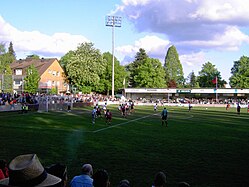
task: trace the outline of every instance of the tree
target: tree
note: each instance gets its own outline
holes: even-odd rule
[[[105,65],[105,69],[103,73],[100,77],[100,81],[95,90],[101,93],[107,93],[109,96],[109,93],[112,88],[112,54],[108,52],[105,52],[103,55],[103,64]],[[121,66],[119,61],[114,56],[114,83],[115,81],[114,87],[114,91],[118,91],[118,89],[122,88],[123,84],[123,80],[127,77],[127,74],[125,70],[124,66]]]
[[[242,56],[238,61],[234,61],[234,65],[231,70],[231,72],[232,76],[229,79],[230,83],[229,83],[231,87],[238,88],[248,88],[249,86],[249,57],[245,56]]]
[[[40,58],[40,56],[35,54],[31,54],[33,55],[27,55],[26,59],[32,59],[39,60]]]
[[[12,71],[9,64],[7,64],[5,68],[5,71],[3,77],[3,91],[5,92],[12,93],[13,91],[13,84]]]
[[[0,74],[4,74],[6,71],[6,67],[11,64],[14,60],[13,56],[11,56],[11,54],[7,52],[6,51],[5,46],[4,44],[0,44]]]
[[[129,86],[132,87],[138,87],[138,85],[134,79],[134,77],[138,75],[138,70],[139,66],[140,66],[144,63],[145,63],[148,58],[149,58],[144,49],[140,48],[139,50],[140,51],[136,53],[135,60],[133,62],[126,66],[126,70],[128,71],[130,76],[129,77]]]
[[[222,80],[220,73],[211,62],[206,62],[208,63],[203,64],[202,69],[199,73],[198,80],[200,87],[215,87],[216,85],[213,81],[217,76],[217,84],[219,88],[224,88],[226,83],[226,81],[224,80]]]
[[[137,67],[137,74],[135,75],[134,80],[136,84],[138,87],[151,88],[161,88],[165,87],[164,74],[164,70],[161,63],[158,59],[148,58],[144,60],[144,63]]]
[[[34,93],[36,93],[38,89],[40,79],[40,75],[39,75],[38,71],[32,63],[27,69],[26,72],[26,77],[24,79],[25,83],[24,81],[24,88],[25,92]]]
[[[12,57],[13,61],[12,61],[13,63],[16,59],[16,55],[13,47],[13,43],[11,42],[10,42],[8,50],[9,55]]]
[[[199,82],[198,84],[197,78],[194,72],[192,71],[188,76],[188,78],[187,78],[189,82],[188,81],[187,87],[192,88],[198,88],[199,86]]]
[[[105,67],[102,56],[99,50],[94,48],[93,43],[83,43],[74,51],[70,51],[64,56],[63,56],[61,61],[59,62],[63,64],[63,65],[66,71],[66,76],[70,83],[77,87],[79,90],[85,93],[88,93],[92,91],[95,91],[96,87],[99,83],[100,79],[100,76],[103,74]]]
[[[168,50],[165,58],[165,62],[164,66],[165,70],[165,77],[167,85],[170,82],[175,81],[175,82],[177,85],[177,87],[183,87],[185,81],[183,71],[182,65],[179,59],[179,56],[175,46],[173,44]]]

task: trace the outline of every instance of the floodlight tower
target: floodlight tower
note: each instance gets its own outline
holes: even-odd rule
[[[118,16],[106,16],[106,26],[112,27],[112,98],[114,98],[114,28],[117,27],[121,27],[121,22],[122,18]]]

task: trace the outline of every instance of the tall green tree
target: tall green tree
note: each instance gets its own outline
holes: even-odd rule
[[[96,88],[96,91],[109,95],[111,90],[112,90],[112,66],[113,60],[112,55],[110,52],[107,52],[103,53],[103,64],[105,65],[105,69],[103,73],[100,77],[100,79],[99,83]],[[121,87],[122,89],[124,85],[123,84],[124,79],[127,77],[127,74],[123,65],[122,67],[116,57],[114,57],[114,91],[117,92]]]
[[[245,56],[242,56],[238,61],[234,61],[234,64],[231,70],[231,72],[232,76],[229,79],[230,83],[229,83],[231,87],[236,88],[249,88],[249,57]]]
[[[62,57],[61,63],[62,63],[66,71],[66,76],[69,81],[81,91],[85,93],[93,91],[95,91],[96,87],[99,83],[100,79],[100,77],[103,73],[105,69],[105,65],[103,63],[103,59],[101,54],[99,50],[95,48],[94,47],[93,43],[82,43],[75,51],[71,51],[66,54],[66,55]]]
[[[40,76],[38,72],[38,71],[32,63],[27,69],[26,72],[26,77],[24,79],[24,88],[25,92],[34,93],[36,93],[38,90],[40,78]]]
[[[193,88],[198,88],[199,87],[199,83],[198,82],[197,77],[193,71],[188,75],[187,79],[188,81],[188,82],[186,86],[186,87]]]
[[[6,52],[5,46],[4,44],[0,44],[0,74],[4,74],[6,71],[6,67],[11,64],[14,60],[13,56],[10,53]]]
[[[144,49],[140,48],[138,52],[137,52],[135,56],[135,60],[133,62],[126,66],[126,69],[129,73],[129,86],[132,87],[139,87],[139,86],[135,80],[134,79],[135,76],[138,76],[138,69],[141,65],[145,63],[148,58],[149,58]]]
[[[140,65],[137,69],[137,75],[135,75],[134,80],[135,81],[137,86],[139,87],[148,88],[161,88],[165,87],[164,72],[164,71],[163,67],[161,63],[158,59],[148,58],[144,61],[144,63]]]
[[[183,71],[182,65],[179,59],[179,56],[176,48],[173,44],[168,50],[165,58],[165,62],[164,66],[165,70],[165,75],[166,83],[168,84],[173,81],[177,84],[177,87],[183,87],[185,81]]]
[[[12,61],[13,63],[16,59],[16,55],[13,47],[13,43],[11,42],[9,43],[8,52],[11,57],[12,57],[13,61]]]
[[[226,82],[224,79],[223,81],[219,71],[218,70],[211,62],[206,62],[208,63],[203,64],[201,71],[199,71],[198,81],[201,88],[202,87],[216,87],[216,85],[213,81],[217,76],[217,79],[218,83],[217,83],[219,88],[224,88],[226,83]]]
[[[12,71],[9,64],[7,64],[5,68],[5,73],[3,75],[3,91],[5,92],[12,93],[13,91],[13,84]]]

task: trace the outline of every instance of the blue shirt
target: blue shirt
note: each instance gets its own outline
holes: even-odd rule
[[[72,180],[70,184],[71,187],[93,187],[93,179],[88,175],[78,175],[80,176],[75,176]]]

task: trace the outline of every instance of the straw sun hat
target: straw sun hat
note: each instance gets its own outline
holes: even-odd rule
[[[9,179],[0,180],[0,184],[6,184],[12,186],[34,186],[38,187],[45,186],[49,186],[57,184],[62,181],[61,180],[61,179],[53,175],[47,173],[44,168],[41,164],[36,154],[25,154],[27,155],[22,155],[18,156],[11,161],[9,165]]]

